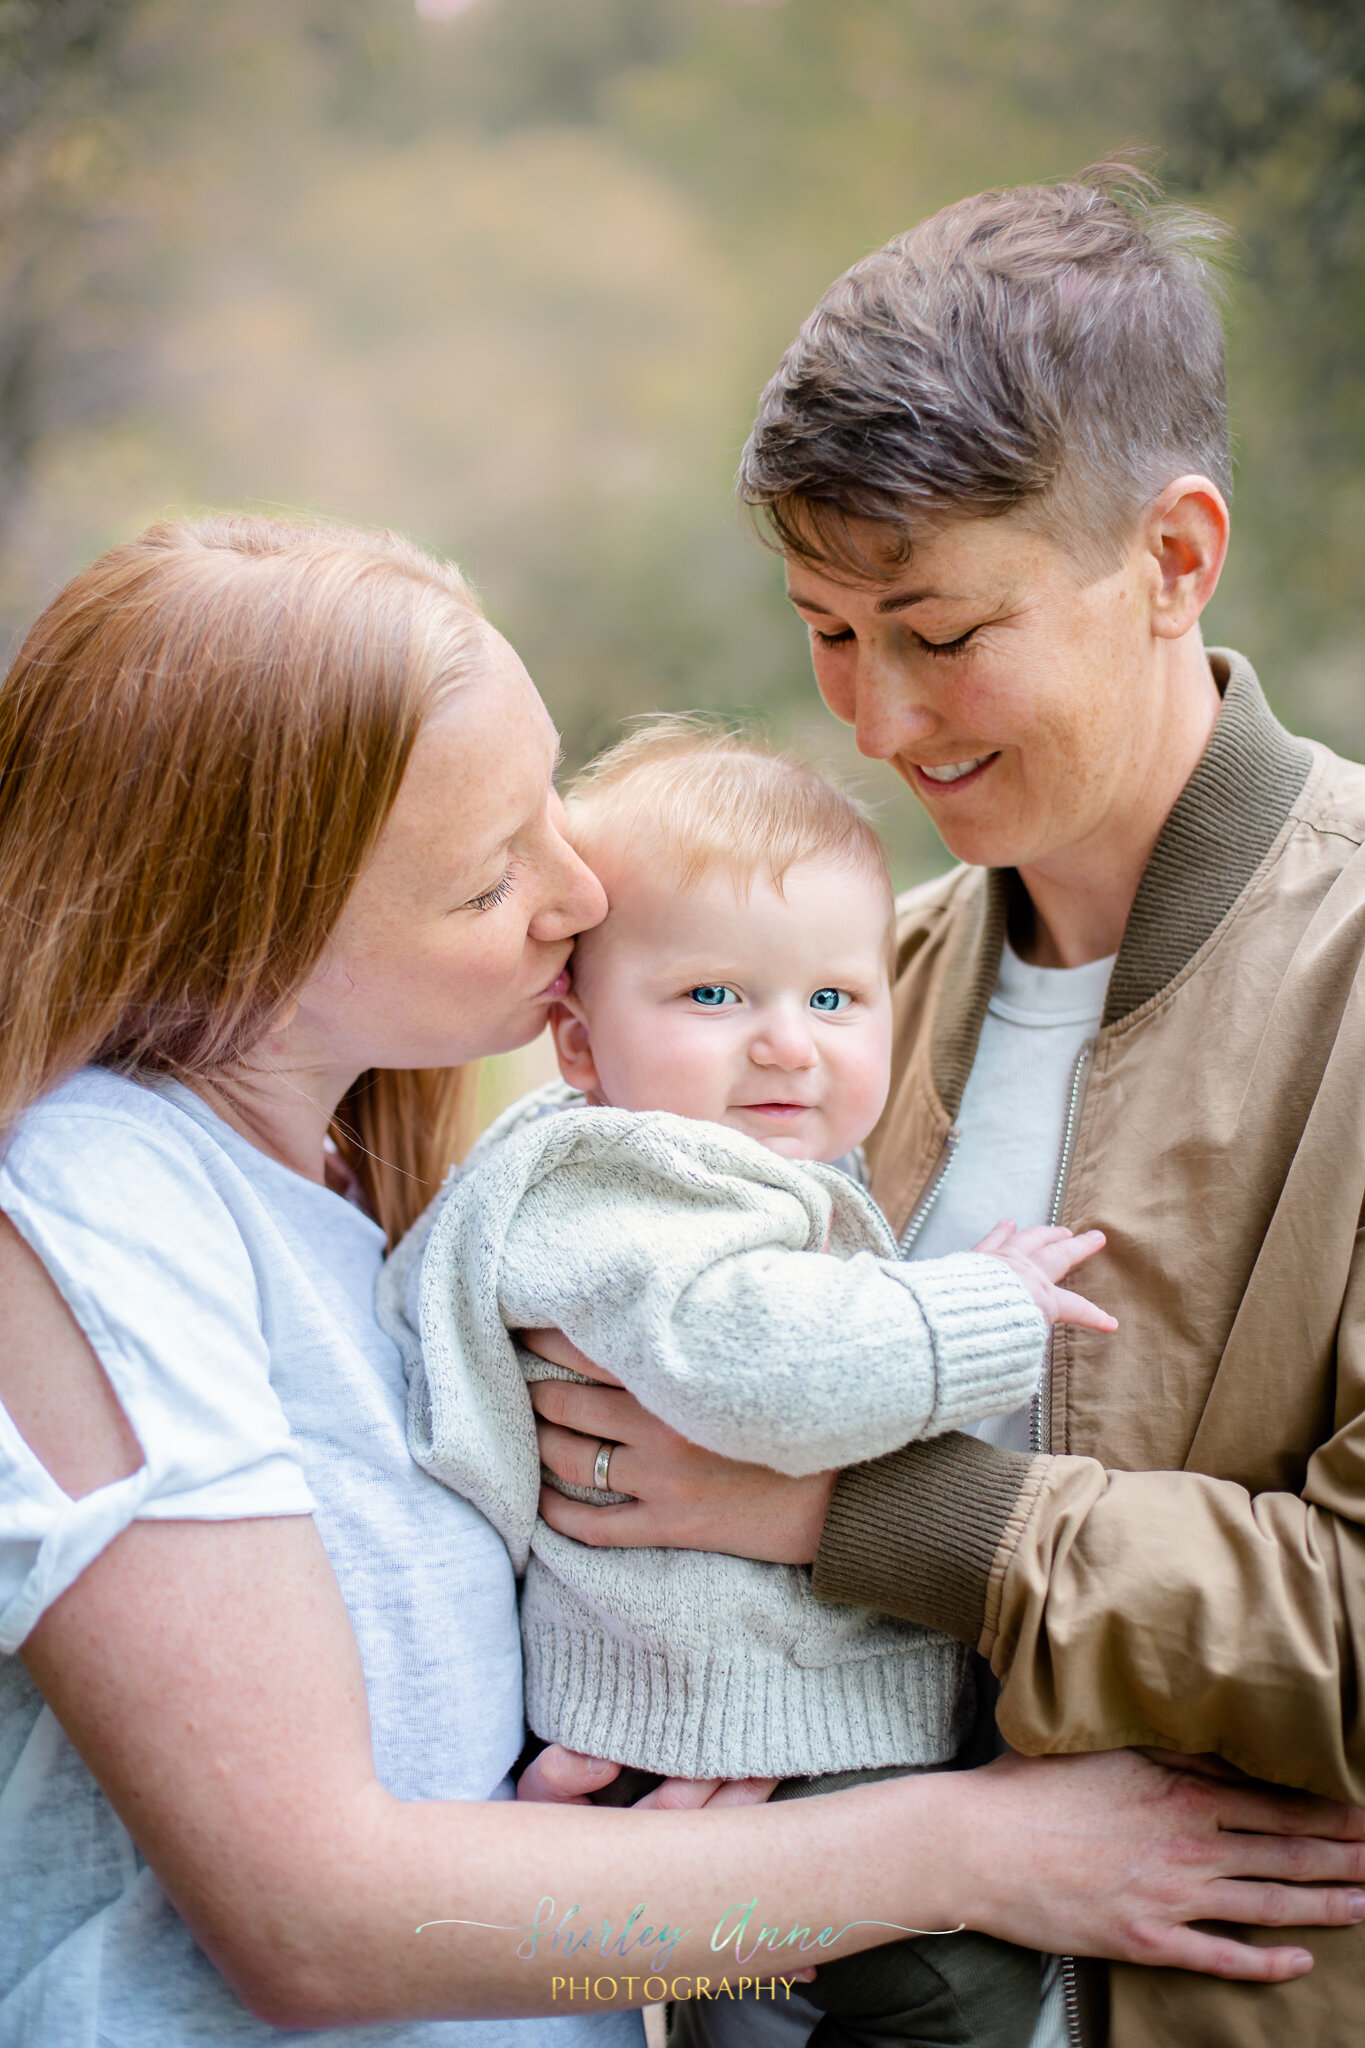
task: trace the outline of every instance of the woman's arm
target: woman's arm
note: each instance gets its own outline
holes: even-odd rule
[[[600,1509],[544,1489],[540,1511],[553,1527],[581,1542],[711,1549],[773,1562],[815,1564],[814,1588],[826,1598],[869,1607],[951,1633],[989,1657],[1003,1687],[997,1713],[1005,1738],[1025,1752],[1099,1750],[1130,1742],[1166,1751],[1219,1754],[1257,1778],[1342,1798],[1365,1798],[1365,1736],[1355,1651],[1365,1614],[1365,1511],[1359,1479],[1365,1442],[1365,1316],[1344,1317],[1339,1341],[1342,1426],[1311,1462],[1304,1494],[1251,1493],[1230,1482],[1191,1472],[1110,1473],[1094,1459],[1019,1454],[953,1433],[840,1472],[797,1480],[704,1453],[666,1431],[619,1388],[554,1381],[533,1388],[543,1462],[556,1476],[587,1484],[599,1437],[620,1442],[611,1460],[613,1484],[639,1497]],[[534,1348],[593,1376],[557,1332],[535,1332]]]
[[[710,1946],[716,1926],[751,1898],[764,1924],[855,1930],[820,1953],[826,1959],[904,1927],[950,1928],[963,1920],[1020,1941],[1263,1978],[1295,1974],[1300,1951],[1251,1948],[1193,1931],[1187,1919],[1247,1917],[1290,1924],[1359,1918],[1365,1900],[1303,1888],[1234,1882],[1231,1874],[1361,1880],[1365,1853],[1356,1843],[1243,1838],[1222,1830],[1298,1824],[1339,1834],[1359,1826],[1349,1815],[1311,1804],[1278,1812],[1260,1796],[1174,1778],[1138,1758],[1065,1759],[909,1779],[815,1802],[694,1814],[641,1814],[514,1804],[411,1804],[390,1799],[373,1777],[362,1677],[335,1583],[311,1523],[304,1519],[215,1525],[138,1525],[117,1541],[41,1622],[26,1655],[39,1685],[203,1946],[249,2007],[279,2026],[368,2019],[556,2011],[569,1973],[614,1980],[623,2004],[628,1964],[601,1955],[515,1954],[542,1898],[580,1908],[576,1923],[622,1927],[640,1901],[650,1922],[688,1930],[669,1955],[665,1976],[738,1974],[739,1962]],[[813,1957],[788,1948],[763,1956],[764,1974]]]
[[[78,1498],[140,1469],[142,1451],[104,1372],[80,1333],[46,1269],[4,1214],[0,1212],[0,1324],[7,1336],[0,1364],[0,1398],[20,1433],[69,1494]]]
[[[1139,1759],[1069,1759],[907,1779],[784,1807],[664,1814],[521,1805],[399,1802],[374,1777],[362,1670],[339,1592],[311,1520],[298,1517],[221,1523],[134,1523],[43,1616],[23,1652],[37,1684],[201,1943],[251,2009],[280,2026],[392,2018],[566,2011],[566,1979],[590,1975],[612,2004],[649,1998],[630,1961],[592,1946],[572,1958],[540,1938],[533,1955],[517,1955],[542,1898],[579,1908],[576,1924],[621,1928],[641,1901],[651,1922],[685,1930],[667,1958],[667,1979],[773,1971],[813,1956],[787,1945],[746,1964],[712,1947],[713,1930],[747,1900],[769,1926],[849,1929],[817,1952],[826,1959],[907,1927],[979,1926],[1016,1940],[1267,1979],[1306,1968],[1302,1950],[1251,1948],[1190,1929],[1191,1919],[1337,1924],[1365,1913],[1348,1892],[1322,1888],[1365,1876],[1359,1817],[1318,1803],[1298,1807],[1174,1777]],[[108,1413],[98,1365],[24,1246],[4,1237],[4,1296],[19,1311],[18,1338],[0,1360],[0,1395],[21,1410],[28,1439],[64,1485],[86,1489],[114,1475],[128,1451]],[[76,1427],[68,1450],[70,1416],[41,1395],[36,1345]],[[1276,1838],[1289,1825],[1313,1831],[1308,1843]]]

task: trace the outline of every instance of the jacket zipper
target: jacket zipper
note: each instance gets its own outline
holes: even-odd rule
[[[1059,1162],[1049,1218],[1054,1224],[1060,1221],[1075,1142],[1093,1042],[1087,1040],[1078,1053],[1071,1075]],[[954,1125],[946,1134],[942,1150],[898,1241],[898,1256],[908,1259],[938,1198],[961,1135]],[[1084,2048],[1079,2011],[1079,1990],[1075,1958],[1061,1957],[1061,1981],[1068,2048]],[[1031,1446],[1035,1453],[1042,1450],[1051,1433],[1050,1372],[1034,1399],[1030,1427]]]
[[[1060,1222],[1078,1127],[1088,1069],[1094,1048],[1094,1040],[1087,1040],[1080,1047],[1072,1069],[1060,1156],[1049,1219],[1054,1226]]]
[[[1053,1225],[1060,1223],[1075,1144],[1088,1069],[1093,1052],[1093,1041],[1086,1041],[1079,1050],[1072,1071],[1057,1172],[1049,1218]],[[1084,2048],[1079,2005],[1079,1989],[1076,1959],[1065,1955],[1060,1960],[1065,2027],[1068,2048]],[[1030,1432],[1031,1447],[1035,1454],[1050,1449],[1052,1422],[1050,1354],[1046,1373],[1033,1403]]]
[[[947,1131],[940,1154],[905,1227],[897,1246],[898,1255],[902,1260],[909,1257],[939,1194],[960,1136],[958,1128],[954,1126]]]
[[[1088,1068],[1093,1052],[1093,1041],[1085,1041],[1079,1050],[1073,1065],[1069,1086],[1060,1153],[1048,1220],[1053,1226],[1060,1223],[1079,1124]],[[1030,1447],[1035,1454],[1051,1449],[1051,1387],[1050,1360],[1051,1340],[1049,1340],[1049,1358],[1040,1388],[1033,1400],[1030,1431]]]

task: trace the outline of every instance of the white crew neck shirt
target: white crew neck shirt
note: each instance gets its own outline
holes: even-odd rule
[[[1039,967],[1023,961],[1007,942],[957,1119],[958,1140],[932,1208],[910,1255],[914,1260],[934,1258],[972,1247],[1003,1217],[1023,1228],[1049,1220],[1056,1188],[1068,1102],[1079,1054],[1099,1029],[1114,955],[1070,970]],[[978,1422],[971,1433],[1009,1449],[1029,1450],[1030,1406]]]
[[[379,1779],[399,1799],[496,1800],[512,1796],[508,1774],[523,1741],[521,1660],[513,1572],[501,1539],[476,1509],[421,1471],[407,1455],[405,1382],[397,1350],[376,1324],[372,1293],[384,1246],[379,1228],[352,1204],[267,1157],[178,1084],[150,1087],[92,1068],[28,1111],[0,1163],[0,1206],[41,1258],[99,1357],[145,1454],[142,1471],[74,1502],[59,1488],[0,1409],[0,2048],[242,2048],[286,2037],[248,2013],[198,1947],[14,1653],[42,1613],[132,1520],[214,1520],[312,1512],[335,1572],[360,1647]],[[406,2022],[288,2036],[338,2048],[643,2048],[638,2013],[515,2020]],[[433,1897],[430,1918],[449,1915],[453,1901]]]
[[[1115,955],[1072,969],[1039,968],[1022,960],[1007,942],[957,1119],[959,1138],[937,1198],[911,1254],[915,1260],[970,1248],[1001,1218],[1012,1218],[1020,1228],[1049,1220],[1057,1183],[1068,1103],[1079,1054],[1099,1030]],[[1066,2048],[1066,2027],[1060,1977],[1054,1960],[1045,1965],[1044,1996],[1030,2048]],[[1032,1404],[981,1420],[971,1433],[1002,1448],[1031,1450]]]

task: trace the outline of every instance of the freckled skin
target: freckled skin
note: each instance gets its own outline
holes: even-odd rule
[[[557,740],[547,712],[516,654],[499,635],[486,630],[486,659],[428,720],[416,742],[401,787],[372,857],[351,892],[320,962],[300,995],[289,1029],[291,1064],[336,1070],[340,1082],[369,1066],[441,1067],[524,1044],[544,1028],[550,986],[567,963],[575,935],[606,908],[600,885],[561,835],[562,811],[552,786]]]
[[[1198,615],[1216,583],[1226,543],[1227,509],[1207,479],[1180,478],[1144,513],[1114,570],[1092,577],[1057,543],[1011,517],[949,521],[917,540],[907,562],[892,562],[879,529],[852,522],[872,569],[864,580],[789,559],[788,592],[809,629],[817,686],[833,714],[853,726],[861,753],[890,763],[924,804],[950,851],[966,863],[1017,867],[1041,918],[1041,964],[1071,964],[1112,951],[1151,847],[1213,729],[1219,702],[1199,637]],[[934,783],[921,770],[973,761],[980,765],[960,782]]]

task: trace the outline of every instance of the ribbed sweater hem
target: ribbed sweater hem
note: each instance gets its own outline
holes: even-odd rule
[[[828,1666],[803,1666],[775,1653],[768,1658],[746,1646],[739,1656],[671,1647],[666,1654],[603,1633],[550,1622],[528,1622],[523,1628],[527,1720],[537,1736],[663,1775],[686,1777],[801,1776],[898,1764],[934,1766],[957,1754],[970,1716],[970,1691],[964,1687],[965,1655],[960,1646],[927,1637],[909,1643],[903,1653],[877,1654]]]

